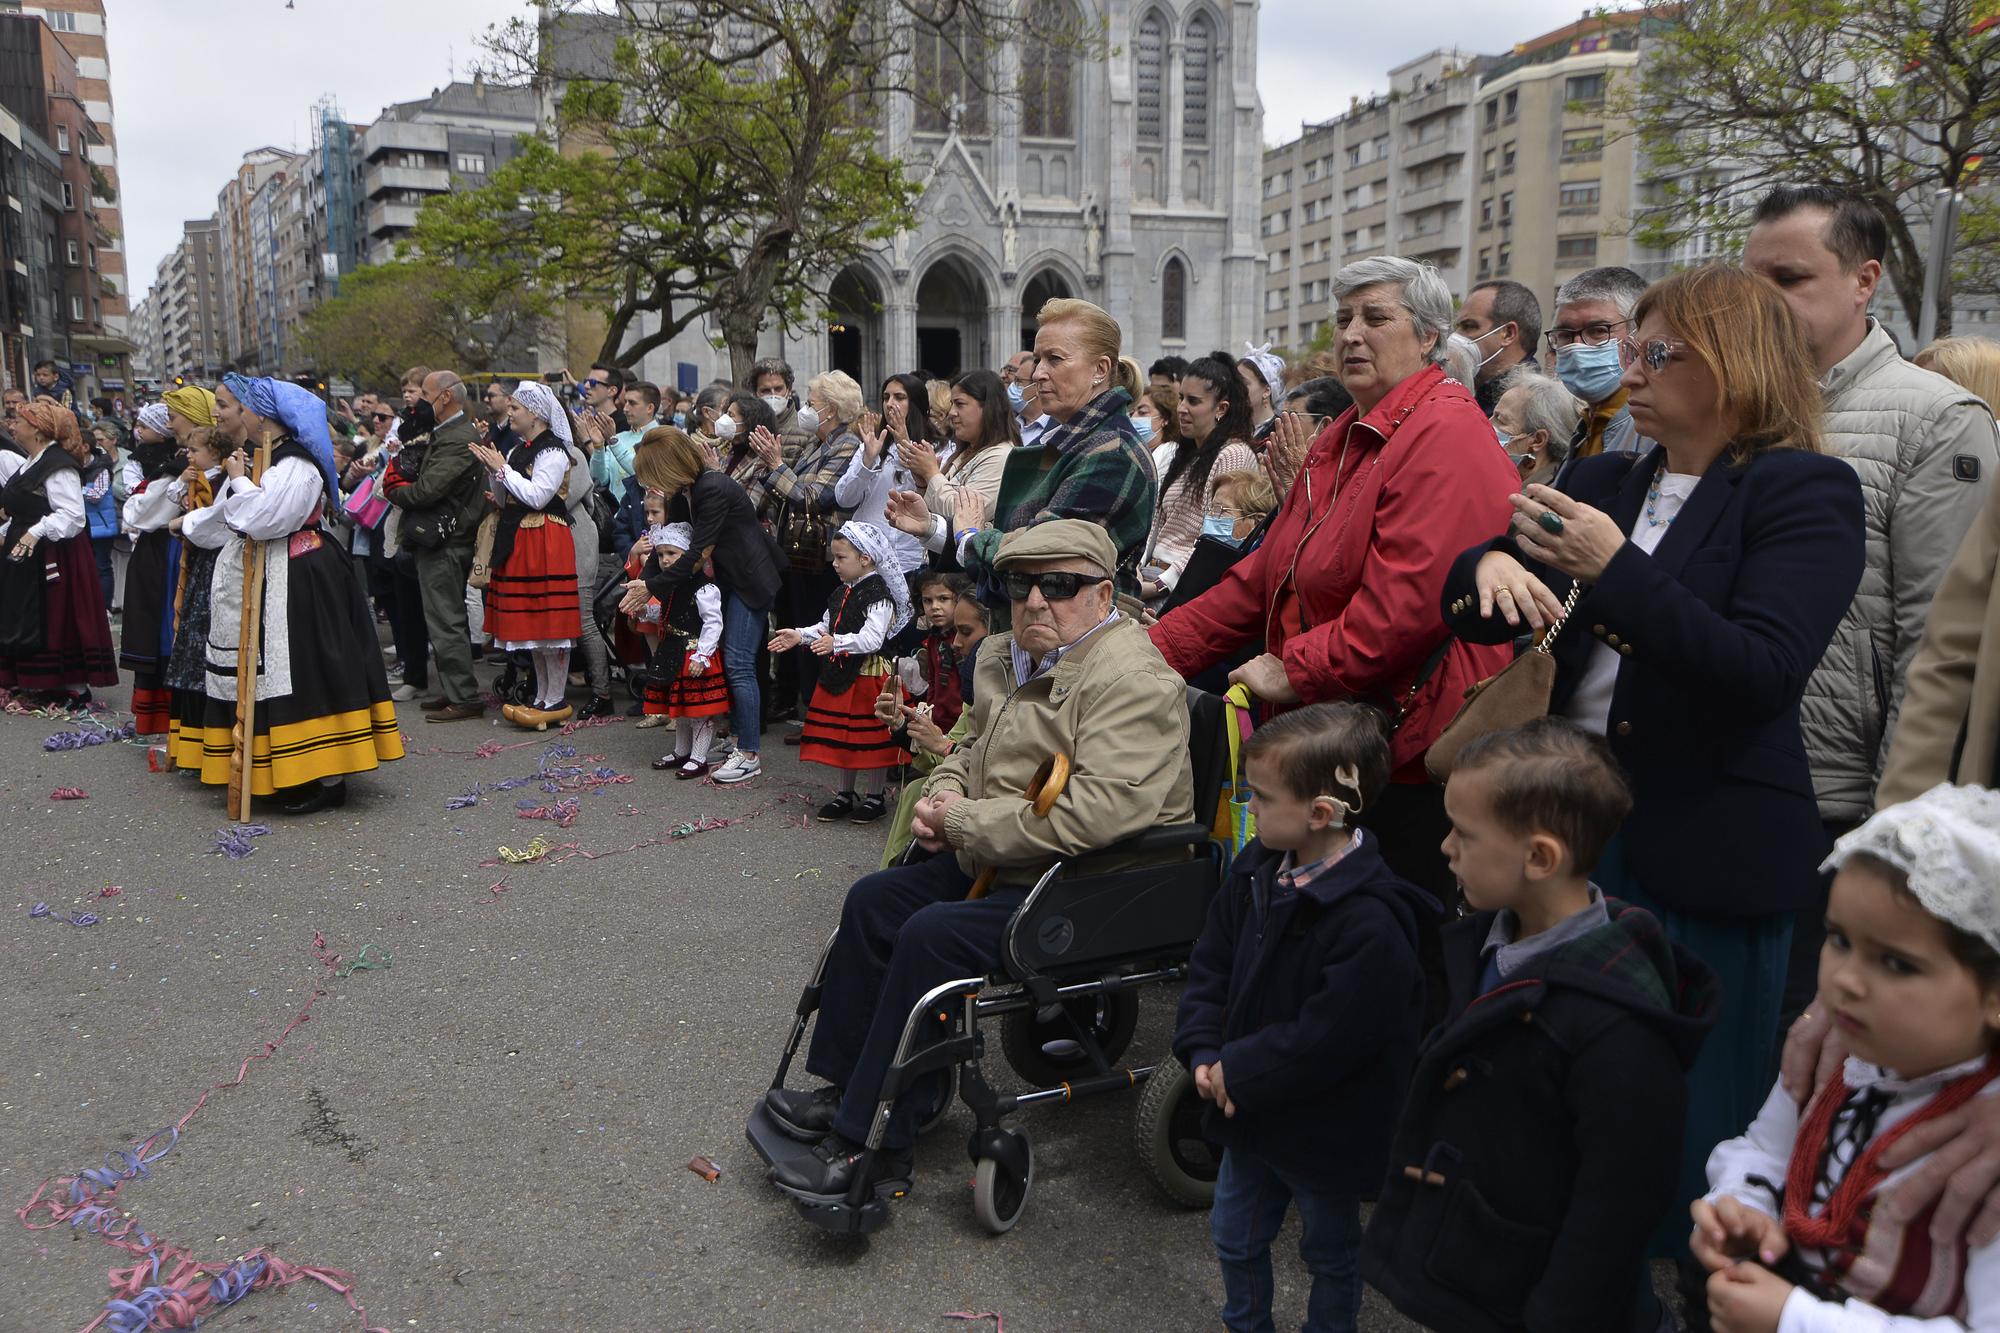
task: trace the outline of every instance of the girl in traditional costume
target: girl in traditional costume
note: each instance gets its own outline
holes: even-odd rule
[[[287,382],[230,374],[217,392],[217,420],[226,441],[250,447],[270,440],[270,462],[261,479],[251,476],[242,453],[229,454],[214,503],[184,515],[181,534],[189,544],[217,551],[211,579],[211,614],[205,658],[206,700],[200,773],[204,784],[228,784],[236,712],[239,649],[257,653],[245,780],[252,796],[276,796],[284,813],[301,814],[346,803],[345,776],[403,756],[403,747],[371,616],[348,557],[318,529],[323,508],[339,495],[324,403],[307,389]],[[263,600],[257,641],[241,646],[250,544],[262,546],[257,576],[247,593]]]
[[[173,599],[180,543],[169,526],[181,513],[181,503],[166,494],[181,467],[179,437],[213,422],[213,394],[190,385],[173,391],[172,402],[152,403],[140,410],[134,434],[135,446],[124,465],[128,494],[121,513],[122,526],[134,535],[122,613],[119,664],[133,673],[131,706],[138,735],[154,735],[170,730],[171,689],[164,677],[174,635]]]
[[[573,436],[568,416],[547,385],[523,380],[509,402],[509,423],[523,441],[507,458],[489,445],[472,445],[472,451],[493,474],[493,497],[500,511],[492,549],[490,580],[485,592],[485,629],[502,652],[530,651],[538,683],[533,705],[506,704],[501,711],[515,725],[540,730],[574,716],[565,698],[570,651],[581,631],[575,554],[566,499]]]
[[[107,613],[87,532],[80,458],[85,452],[75,414],[49,397],[33,399],[16,411],[14,436],[26,456],[0,453],[0,510],[6,521],[0,534],[0,662],[0,688],[39,693],[49,701],[78,707],[90,701],[90,687],[118,683]]]
[[[676,727],[675,750],[653,761],[655,770],[674,769],[677,779],[695,779],[709,772],[708,756],[717,717],[729,712],[730,701],[720,659],[723,624],[721,592],[712,579],[699,571],[650,604],[659,606],[662,633],[647,678],[644,713],[674,719]],[[654,531],[652,553],[640,577],[676,563],[693,543],[691,524],[674,522]]]
[[[170,747],[175,767],[198,770],[202,767],[208,704],[206,689],[206,651],[211,618],[212,580],[218,549],[186,543],[181,548],[178,576],[168,591],[169,610],[174,622],[173,644],[165,676],[172,708]],[[216,499],[216,488],[226,480],[222,465],[226,449],[217,429],[196,428],[185,439],[186,467],[182,474],[158,489],[162,502],[174,508],[168,527],[178,540],[189,515],[206,508]]]

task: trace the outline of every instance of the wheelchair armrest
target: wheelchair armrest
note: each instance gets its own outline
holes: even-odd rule
[[[1211,830],[1198,822],[1157,827],[1112,845],[1097,849],[1068,863],[1064,868],[1068,874],[1089,873],[1091,866],[1105,858],[1143,856],[1180,849],[1198,849],[1210,840]]]

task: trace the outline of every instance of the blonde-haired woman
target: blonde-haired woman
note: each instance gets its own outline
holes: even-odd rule
[[[1591,877],[1605,894],[1650,910],[1668,934],[1717,972],[1728,1002],[1691,1071],[1679,1204],[1702,1194],[1707,1150],[1748,1123],[1769,1091],[1771,1046],[1780,1010],[1794,912],[1813,898],[1827,845],[1801,734],[1800,699],[1860,582],[1865,557],[1862,490],[1852,466],[1821,451],[1821,397],[1805,333],[1775,285],[1738,267],[1709,266],[1677,273],[1646,290],[1619,345],[1632,420],[1640,436],[1660,443],[1640,454],[1610,453],[1575,461],[1557,486],[1528,486],[1504,535],[1461,554],[1445,583],[1441,604],[1452,631],[1473,643],[1503,643],[1557,619],[1572,593],[1578,598],[1552,648],[1557,670],[1550,711],[1604,737],[1631,781],[1632,810]]]
[[[1984,337],[1954,336],[1935,340],[1919,351],[1912,359],[1915,365],[1941,375],[1977,395],[1991,407],[2000,402],[2000,342]]]
[[[761,770],[762,699],[756,658],[767,637],[767,616],[782,586],[776,555],[744,487],[718,468],[711,452],[678,428],[659,425],[640,439],[634,454],[635,474],[642,486],[665,495],[670,520],[690,523],[692,536],[684,555],[671,566],[661,566],[644,538],[634,551],[646,560],[646,576],[626,584],[625,608],[636,613],[648,596],[662,596],[695,575],[704,551],[711,551],[716,583],[723,596],[722,659],[731,702],[733,753],[712,776],[726,786],[757,776]]]

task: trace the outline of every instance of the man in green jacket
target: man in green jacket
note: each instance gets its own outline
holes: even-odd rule
[[[434,371],[426,377],[420,390],[438,420],[411,475],[403,470],[408,448],[390,468],[386,492],[389,502],[404,511],[403,542],[414,554],[423,609],[443,694],[421,704],[427,722],[439,723],[478,718],[484,711],[473,670],[466,600],[467,582],[487,498],[480,467],[470,450],[478,431],[466,408],[466,389],[454,371]],[[418,535],[425,529],[441,531],[442,540],[432,544]]]
[[[998,964],[1004,929],[1034,882],[1052,863],[1091,853],[1159,826],[1191,822],[1193,794],[1184,685],[1135,621],[1116,612],[1111,588],[1119,554],[1104,526],[1063,518],[1010,532],[998,548],[993,571],[1011,602],[1013,632],[990,635],[980,646],[967,735],[930,776],[911,830],[933,858],[867,875],[849,889],[824,975],[808,1070],[827,1082],[818,1091],[772,1090],[765,1107],[783,1132],[818,1145],[813,1154],[777,1165],[771,1179],[789,1193],[810,1199],[839,1197],[848,1189],[910,1010],[930,987],[950,979],[991,972]],[[927,1108],[922,1088],[898,1099],[883,1141],[882,1167],[898,1179],[907,1177],[916,1127]],[[1039,765],[1055,752],[1070,758],[1068,781],[1047,816],[1036,816],[1021,793]],[[966,898],[978,874],[993,869],[994,885],[983,899]]]

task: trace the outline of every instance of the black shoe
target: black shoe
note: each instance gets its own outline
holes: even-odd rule
[[[835,1134],[829,1134],[810,1154],[786,1161],[771,1169],[770,1180],[781,1188],[796,1195],[825,1199],[837,1199],[846,1195],[866,1154],[863,1148]],[[872,1171],[877,1188],[887,1182],[898,1182],[905,1187],[913,1174],[913,1155],[907,1151],[899,1153],[881,1149],[876,1153]]]
[[[635,700],[625,711],[625,716],[629,718],[639,718],[644,716],[644,700]]]
[[[848,822],[857,825],[871,824],[883,818],[888,812],[888,807],[884,796],[878,794],[865,797],[854,810]]]
[[[304,815],[328,808],[345,807],[347,792],[344,780],[331,785],[319,783],[305,784],[303,788],[294,788],[291,795],[279,803],[279,810],[286,815]]]
[[[592,696],[577,714],[577,721],[587,721],[610,716],[615,712],[615,704],[610,696]]]
[[[856,801],[854,793],[850,791],[842,791],[818,809],[816,816],[818,822],[836,822],[849,817],[855,809]]]
[[[785,1134],[802,1142],[817,1143],[830,1134],[841,1100],[841,1091],[831,1085],[824,1085],[809,1092],[781,1088],[768,1091],[765,1095],[765,1106],[772,1119]]]
[[[678,768],[687,759],[686,755],[671,753],[666,753],[652,761],[651,767],[657,771],[665,771]]]

